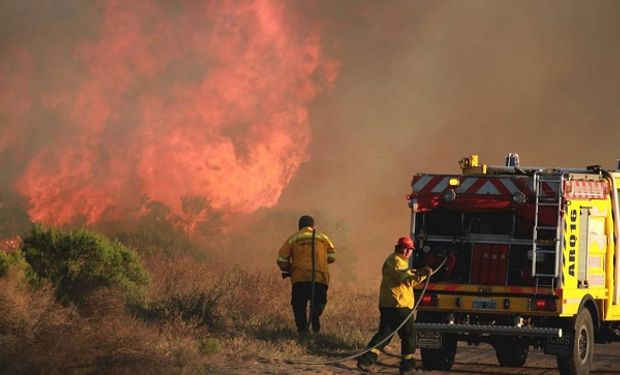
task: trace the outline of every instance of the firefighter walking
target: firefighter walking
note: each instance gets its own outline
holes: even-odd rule
[[[365,371],[370,369],[376,361],[381,351],[391,341],[387,339],[383,344],[377,345],[396,329],[411,313],[414,306],[414,299],[413,288],[421,282],[432,273],[432,269],[428,266],[420,270],[410,269],[408,260],[415,249],[414,244],[410,237],[400,237],[396,245],[394,253],[390,254],[383,264],[379,303],[380,317],[379,330],[366,346],[372,349],[358,359],[357,367]],[[414,318],[410,318],[398,331],[401,342],[401,361],[399,367],[401,374],[412,373],[415,369],[415,362],[414,358],[416,334],[414,323]]]
[[[306,337],[309,331],[309,323],[313,332],[317,334],[320,330],[320,317],[327,303],[327,293],[329,282],[328,264],[336,260],[334,247],[330,239],[324,234],[316,230],[314,220],[311,216],[304,215],[299,218],[298,225],[298,231],[287,239],[280,249],[278,254],[277,263],[282,273],[283,278],[290,277],[292,285],[291,301],[296,327],[301,338]],[[308,319],[308,303],[310,303],[310,319]]]

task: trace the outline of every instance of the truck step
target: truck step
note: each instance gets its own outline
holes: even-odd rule
[[[549,250],[537,248],[536,250],[536,254],[554,254],[557,252],[554,250]]]
[[[557,227],[553,226],[536,226],[537,230],[553,230],[553,231],[557,230]]]
[[[548,277],[552,278],[558,276],[554,274],[546,274],[542,273],[538,273],[533,276],[538,277]],[[552,284],[547,284],[550,285]]]

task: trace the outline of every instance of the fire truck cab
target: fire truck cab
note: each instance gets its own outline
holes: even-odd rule
[[[449,370],[453,364],[458,340],[473,344],[484,342],[493,345],[500,366],[523,367],[531,346],[556,356],[561,375],[588,374],[592,365],[594,344],[617,341],[620,324],[620,260],[618,203],[620,172],[593,166],[580,169],[533,167],[520,167],[517,154],[508,154],[505,165],[495,166],[479,163],[477,154],[460,160],[461,175],[420,174],[413,176],[411,193],[408,198],[411,215],[411,234],[419,249],[411,261],[414,268],[425,265],[438,268],[420,302],[416,322],[423,365],[426,369]]]

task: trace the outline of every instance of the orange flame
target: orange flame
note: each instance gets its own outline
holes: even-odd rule
[[[54,224],[69,223],[79,219],[91,224],[99,221],[140,214],[138,203],[143,197],[166,204],[176,216],[200,219],[212,211],[249,213],[259,208],[275,206],[282,191],[305,159],[311,138],[307,107],[310,101],[335,81],[340,63],[323,56],[319,29],[301,29],[294,11],[280,1],[221,1],[181,6],[146,2],[109,1],[103,3],[103,14],[96,37],[81,38],[69,55],[71,65],[80,69],[41,74],[64,74],[68,82],[53,89],[39,88],[29,93],[37,99],[34,110],[19,87],[33,75],[33,64],[0,65],[0,115],[5,114],[9,124],[1,128],[3,142],[16,143],[10,137],[25,122],[29,127],[27,110],[52,112],[57,119],[50,139],[41,143],[28,157],[14,187],[30,201],[29,214],[33,220]],[[13,58],[28,61],[33,57],[21,51]],[[20,74],[9,74],[17,65],[21,66]]]

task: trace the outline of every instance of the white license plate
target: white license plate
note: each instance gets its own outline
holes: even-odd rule
[[[473,300],[472,304],[472,308],[475,310],[495,310],[497,309],[497,305],[495,300],[483,299],[479,299],[477,300]]]
[[[421,348],[434,349],[440,348],[442,342],[441,337],[441,333],[429,331],[417,331],[417,340],[416,345]]]

